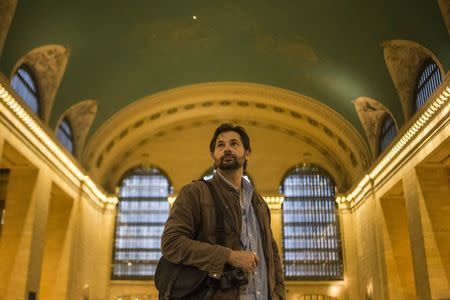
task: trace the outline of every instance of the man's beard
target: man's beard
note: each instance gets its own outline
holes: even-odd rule
[[[218,168],[221,170],[234,170],[238,169],[243,166],[243,165],[235,155],[229,154],[221,157],[219,161]]]

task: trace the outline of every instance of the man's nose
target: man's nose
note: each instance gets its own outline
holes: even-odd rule
[[[224,148],[224,152],[227,153],[231,153],[231,146],[229,145],[225,145]]]

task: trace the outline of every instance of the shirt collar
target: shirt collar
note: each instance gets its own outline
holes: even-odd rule
[[[253,187],[251,183],[243,177],[242,176],[241,185],[242,189],[244,193],[249,194],[251,195],[253,192]],[[230,187],[234,190],[238,192],[239,192],[240,188],[239,190],[236,186],[217,170],[214,174],[215,177],[216,175],[216,174]]]

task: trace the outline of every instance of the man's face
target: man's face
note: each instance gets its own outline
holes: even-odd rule
[[[214,161],[215,166],[221,170],[235,170],[243,167],[244,163],[247,159],[250,153],[244,147],[241,140],[240,136],[237,132],[233,131],[222,132],[217,138],[214,151],[211,155]]]

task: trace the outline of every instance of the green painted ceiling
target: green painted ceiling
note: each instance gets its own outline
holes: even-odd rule
[[[56,98],[52,114],[53,124],[67,108],[83,99],[96,99],[100,105],[92,132],[113,114],[131,102],[153,93],[189,84],[217,81],[239,81],[272,85],[298,92],[321,101],[343,115],[361,131],[361,126],[352,102],[356,97],[365,96],[377,99],[388,107],[402,124],[401,105],[383,59],[382,41],[394,39],[411,40],[423,45],[436,54],[446,71],[450,68],[450,40],[437,0],[318,0],[312,1],[290,0],[269,1],[259,0],[235,1],[168,0],[164,1],[138,0],[131,1],[105,0],[35,0],[19,1],[0,62],[0,70],[8,76],[16,61],[31,49],[48,44],[60,44],[70,48],[71,56]]]

